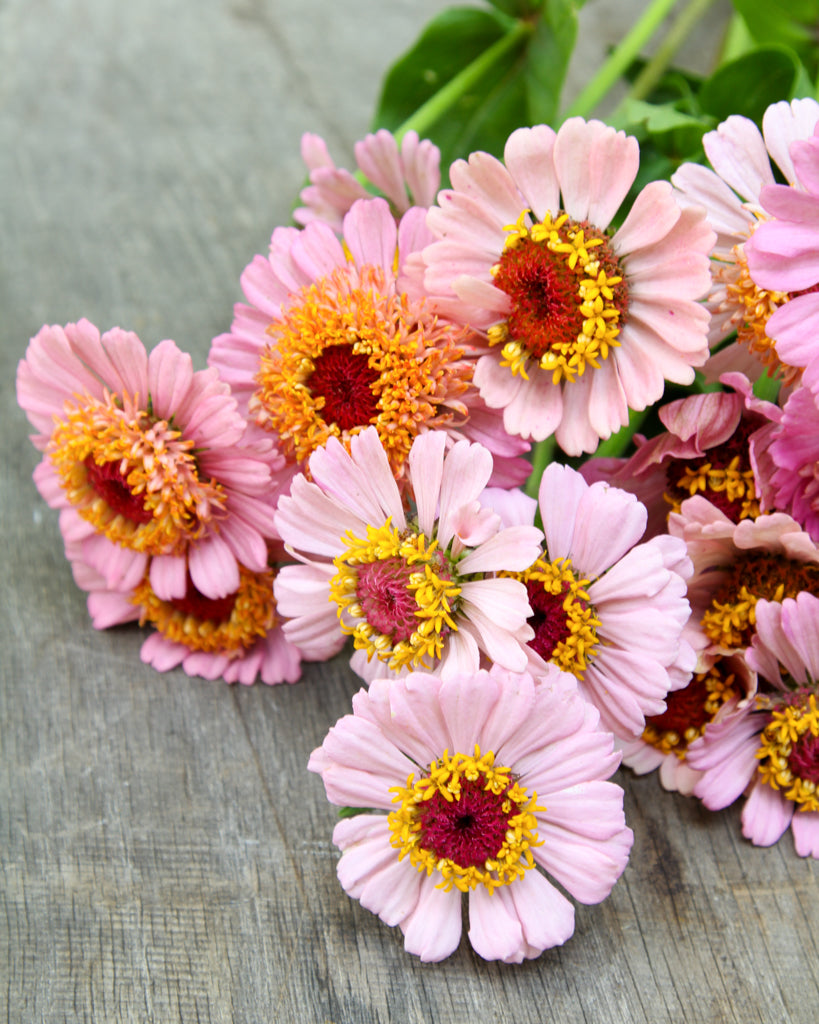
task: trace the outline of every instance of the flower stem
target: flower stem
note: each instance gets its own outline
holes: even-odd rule
[[[526,21],[517,21],[508,32],[446,83],[403,123],[394,133],[398,142],[409,130],[414,130],[423,138],[432,126],[445,114],[503,57],[533,32],[533,25]]]
[[[700,19],[712,4],[714,0],[691,0],[672,25],[655,53],[634,81],[629,93],[629,98],[640,100],[648,96],[659,81],[674,56]]]
[[[639,54],[642,49],[676,4],[678,0],[652,0],[642,15],[618,45],[597,73],[575,99],[566,112],[565,117],[578,116],[587,117],[618,80],[626,69]]]

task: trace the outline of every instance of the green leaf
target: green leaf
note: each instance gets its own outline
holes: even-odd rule
[[[559,107],[561,92],[576,40],[578,26],[576,9],[579,5],[571,0],[547,0],[543,13],[536,23],[528,48],[525,77],[528,123],[555,123]]]
[[[732,114],[741,114],[759,123],[768,105],[781,100],[792,98],[801,81],[801,64],[793,50],[780,44],[757,48],[721,67],[703,83],[699,98],[703,110],[721,122]]]
[[[455,8],[446,10],[429,22],[413,46],[394,64],[385,77],[374,120],[374,126],[396,130],[448,83],[506,35],[513,23],[510,19],[489,11],[467,8]],[[481,94],[473,93],[464,97],[457,111],[453,110],[451,120],[475,109]]]
[[[373,809],[364,807],[350,807],[346,806],[340,808],[338,812],[339,817],[343,819],[353,817],[360,814],[367,813],[373,813]]]
[[[741,16],[754,40],[762,44],[780,43],[789,46],[807,63],[811,73],[816,74],[818,57],[816,45],[816,26],[819,21],[819,0],[733,0],[734,7]]]
[[[698,151],[703,134],[713,126],[712,118],[701,118],[679,111],[673,103],[657,104],[628,98],[618,109],[616,119],[611,119],[615,127],[624,129],[631,134],[643,134],[652,138],[659,151],[665,155],[683,159]]]

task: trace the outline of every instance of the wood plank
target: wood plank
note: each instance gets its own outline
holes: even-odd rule
[[[342,658],[310,668],[297,686],[242,688],[156,673],[141,664],[136,629],[95,633],[62,554],[57,522],[30,482],[37,459],[13,394],[16,363],[40,324],[87,316],[103,328],[116,324],[137,330],[149,346],[172,336],[202,365],[212,336],[228,328],[241,270],[288,214],[303,175],[297,144],[303,129],[321,131],[342,159],[367,126],[380,73],[443,1],[387,4],[358,0],[331,8],[317,0],[112,4],[102,0],[7,0],[0,8],[0,307],[3,311],[2,378],[2,588],[0,722],[1,1018],[11,1021],[305,1021],[338,1024],[382,1021],[562,1024],[720,1021],[812,1024],[819,999],[817,865],[796,857],[789,836],[771,850],[754,850],[739,835],[738,810],[713,816],[693,802],[662,793],[656,781],[623,774],[628,818],[637,835],[632,861],[611,899],[600,907],[578,907],[576,936],[565,946],[519,967],[483,963],[465,944],[444,964],[425,967],[403,952],[401,937],[345,896],[337,883],[330,835],[337,816],[305,762],[360,686]]]

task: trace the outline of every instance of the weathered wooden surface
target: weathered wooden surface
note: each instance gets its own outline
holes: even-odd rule
[[[815,1022],[819,1001],[819,895],[816,864],[798,859],[788,836],[773,850],[752,849],[740,836],[737,810],[718,816],[660,790],[655,780],[624,777],[629,820],[637,835],[631,864],[607,904],[578,910],[577,934],[566,946],[520,967],[484,964],[465,945],[445,964],[424,967],[403,952],[401,938],[340,891],[330,837],[335,815],[305,761],[359,686],[341,659],[309,668],[298,686],[240,688],[154,673],[139,662],[140,637],[130,628],[95,634],[62,555],[55,513],[44,507],[29,478],[37,460],[12,391],[16,363],[39,325],[87,316],[103,328],[118,324],[138,331],[148,345],[172,336],[203,365],[210,338],[228,327],[241,269],[287,215],[302,179],[297,140],[306,128],[324,134],[341,159],[366,128],[381,71],[442,3],[296,0],[139,0],[6,0],[0,3],[0,306],[2,310],[2,608],[0,617],[2,752],[0,803],[0,1018],[10,1021],[355,1022],[610,1022]]]

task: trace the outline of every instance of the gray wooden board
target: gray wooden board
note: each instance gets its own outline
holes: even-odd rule
[[[330,837],[336,814],[305,762],[359,686],[342,658],[309,668],[297,686],[241,688],[154,672],[139,662],[139,633],[129,627],[96,634],[63,557],[55,513],[45,507],[29,479],[37,460],[13,392],[16,363],[39,324],[88,317],[103,328],[117,324],[138,331],[148,346],[172,336],[202,367],[211,337],[228,328],[241,270],[288,214],[303,177],[297,144],[304,129],[323,133],[341,160],[367,127],[381,73],[443,2],[217,0],[0,0],[0,299],[2,342],[2,674],[0,1019],[16,1022],[107,1021],[510,1022],[814,1022],[819,1001],[817,866],[796,856],[789,836],[769,851],[754,849],[741,838],[737,808],[718,816],[661,791],[655,779],[621,775],[636,841],[631,863],[609,902],[577,911],[577,933],[566,946],[519,967],[483,963],[464,945],[444,965],[424,966],[403,952],[401,938],[340,891]]]

